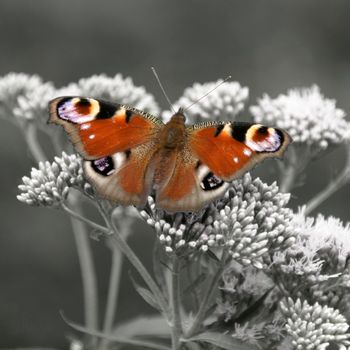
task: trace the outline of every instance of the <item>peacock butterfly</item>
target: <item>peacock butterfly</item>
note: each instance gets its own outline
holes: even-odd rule
[[[182,108],[165,124],[156,117],[131,107],[85,97],[60,97],[50,101],[50,116],[49,121],[63,126],[75,148],[84,159],[83,166],[86,177],[100,196],[124,205],[133,205],[141,207],[146,204],[147,196],[151,193],[155,194],[156,206],[170,212],[189,211],[198,211],[205,205],[223,195],[229,186],[228,182],[241,175],[256,164],[269,157],[281,157],[291,140],[288,134],[283,130],[256,124],[240,122],[205,122],[189,126],[185,126],[185,117]]]

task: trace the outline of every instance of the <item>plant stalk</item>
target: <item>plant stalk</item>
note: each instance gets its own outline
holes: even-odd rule
[[[192,325],[186,334],[186,338],[191,338],[198,331],[205,319],[207,310],[213,297],[217,291],[217,288],[224,269],[225,268],[225,264],[227,253],[225,250],[221,259],[221,264],[214,276],[213,276],[204,296],[203,297],[199,307],[199,309],[195,318]]]
[[[171,289],[172,311],[172,350],[176,350],[180,349],[180,339],[182,335],[181,309],[180,294],[180,274],[181,262],[180,258],[174,255],[173,259],[172,270]]]

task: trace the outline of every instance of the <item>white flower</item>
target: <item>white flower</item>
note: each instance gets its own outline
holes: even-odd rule
[[[218,120],[226,120],[230,121],[234,120],[238,113],[242,111],[249,94],[249,90],[247,87],[243,87],[237,82],[225,82],[216,89],[195,104],[187,111],[185,113],[193,124],[203,119]],[[222,82],[222,80],[218,80],[217,82],[210,82],[202,84],[196,82],[192,87],[186,88],[182,96],[174,104],[174,109],[177,110],[180,108],[186,108],[209,92]],[[163,117],[165,120],[169,119],[173,112],[167,111],[163,113]]]
[[[337,144],[350,139],[350,124],[345,119],[345,112],[336,107],[336,101],[326,98],[322,95],[318,86],[315,85],[310,88],[298,89],[289,90],[287,94],[281,94],[277,98],[273,99],[267,95],[258,100],[258,104],[249,108],[256,122],[274,126],[281,128],[287,131],[295,143],[304,143],[308,145],[315,145],[322,150],[333,144]]]
[[[125,104],[156,115],[159,113],[159,108],[154,98],[151,94],[147,93],[144,87],[135,86],[131,78],[123,78],[122,74],[117,74],[113,77],[109,77],[103,74],[98,75],[94,75],[88,78],[80,79],[77,83],[73,83],[67,86],[67,88],[77,91],[77,94],[88,97],[102,99],[121,104]]]
[[[17,102],[17,106],[13,110],[14,115],[19,119],[24,119],[28,121],[32,121],[37,122],[39,126],[47,128],[46,123],[48,119],[48,105],[49,101],[60,95],[55,88],[52,83],[48,82],[39,85],[34,89],[27,91],[25,94],[18,96]]]
[[[243,178],[235,180],[225,196],[220,200],[207,206],[200,213],[184,213],[170,214],[162,210],[156,209],[153,198],[149,197],[148,205],[140,213],[147,223],[155,228],[159,239],[168,252],[185,249],[206,251],[210,248],[226,246],[233,258],[246,265],[252,264],[259,268],[263,266],[264,259],[267,258],[269,250],[274,251],[288,247],[294,242],[295,231],[291,223],[293,216],[292,210],[285,207],[289,199],[289,195],[279,193],[277,185],[273,183],[270,187],[259,179],[252,180],[250,174],[245,174]]]
[[[55,157],[55,161],[51,163],[47,162],[39,162],[39,169],[33,168],[29,177],[26,176],[22,178],[22,184],[18,186],[18,187],[21,192],[17,197],[20,201],[32,206],[59,206],[67,197],[70,187],[76,187],[86,192],[91,191],[91,186],[87,184],[83,176],[83,171],[81,165],[81,158],[76,155],[68,155],[63,152],[61,157]]]
[[[291,209],[285,207],[289,200],[289,194],[283,194],[279,192],[278,186],[274,183],[271,185],[264,184],[259,178],[253,180],[248,172],[240,179],[233,182],[232,187],[227,193],[225,197],[222,201],[224,204],[213,224],[216,233],[222,233],[225,244],[228,248],[233,258],[246,265],[252,264],[256,267],[261,268],[271,252],[276,251],[283,250],[294,243],[296,232],[294,224],[292,223],[293,215]]]
[[[346,349],[350,344],[350,334],[347,332],[349,327],[344,316],[340,314],[339,310],[326,306],[322,306],[317,303],[311,305],[306,301],[302,302],[299,298],[295,302],[289,297],[286,303],[281,302],[281,310],[287,319],[286,330],[292,339],[293,349],[300,350],[326,349],[331,342],[337,344],[339,349]]]
[[[17,121],[21,123],[38,117],[35,114],[37,110],[41,114],[45,113],[47,121],[47,104],[48,100],[45,99],[46,94],[52,92],[54,89],[53,84],[48,82],[45,83],[38,75],[30,75],[22,73],[10,73],[7,75],[0,78],[0,107],[2,107],[2,112],[6,118],[12,118],[15,116]]]
[[[310,300],[331,305],[337,305],[340,299],[349,294],[350,288],[350,276],[348,270],[348,260],[350,256],[350,229],[349,224],[344,225],[339,219],[332,217],[327,219],[320,214],[316,219],[307,217],[300,211],[295,217],[294,222],[299,234],[294,245],[282,252],[276,253],[273,257],[273,265],[277,270],[281,281],[290,294],[296,297],[306,297]]]

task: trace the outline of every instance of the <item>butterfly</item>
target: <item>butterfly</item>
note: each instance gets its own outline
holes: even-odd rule
[[[209,203],[222,196],[229,186],[229,182],[238,177],[258,163],[269,157],[281,157],[291,140],[288,134],[283,130],[252,123],[212,121],[186,126],[184,111],[180,108],[165,125],[159,118],[129,106],[83,97],[60,97],[50,101],[50,122],[63,126],[76,150],[82,156],[85,176],[100,196],[120,204],[141,207],[145,205],[148,195],[154,192],[156,207],[172,212],[196,212]]]

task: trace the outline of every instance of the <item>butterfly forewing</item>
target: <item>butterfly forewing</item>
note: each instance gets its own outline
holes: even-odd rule
[[[152,182],[151,175],[147,178],[147,169],[153,154],[157,149],[157,134],[163,124],[159,119],[133,108],[89,98],[75,97],[61,97],[50,102],[50,117],[49,121],[63,126],[67,132],[75,148],[85,160],[83,166],[86,177],[95,188],[100,196],[122,204],[143,205],[151,189]]]
[[[226,181],[230,181],[250,169],[257,163],[268,157],[279,157],[282,155],[290,141],[290,137],[282,130],[257,124],[236,122],[228,123],[219,122],[217,123],[205,123],[192,126],[188,128],[189,133],[188,144],[194,155],[204,164],[217,176]]]
[[[124,106],[90,98],[74,97],[61,97],[50,102],[50,122],[62,125],[69,135],[70,138],[77,151],[86,159],[97,159],[108,156],[121,151],[125,151],[148,142],[154,137],[163,123],[158,119],[135,109]]]

